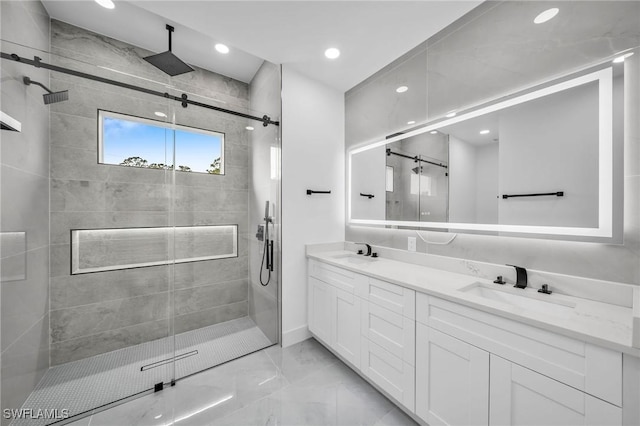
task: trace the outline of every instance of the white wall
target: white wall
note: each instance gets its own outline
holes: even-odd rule
[[[490,143],[492,144],[476,147],[476,219],[477,223],[491,224],[498,223],[498,168],[498,143]]]
[[[287,65],[283,65],[282,76],[282,346],[289,346],[308,337],[307,320],[307,301],[305,244],[344,240],[345,223],[344,94],[292,71]],[[331,190],[331,194],[306,195],[306,189]]]

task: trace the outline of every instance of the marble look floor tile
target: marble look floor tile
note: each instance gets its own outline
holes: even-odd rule
[[[337,358],[313,338],[312,338],[286,348],[282,348],[278,345],[268,348],[266,352],[288,380],[293,383],[315,372],[319,369],[334,363],[339,362]]]
[[[295,426],[326,425],[412,426],[417,424],[347,366],[341,362],[312,338],[284,349],[272,347],[178,381],[175,386],[95,414],[89,420],[85,419],[70,424],[74,426],[168,426],[172,425],[189,426],[209,425],[214,426],[288,425]]]
[[[418,424],[401,410],[398,408],[394,408],[380,419],[376,422],[374,426],[417,426]]]

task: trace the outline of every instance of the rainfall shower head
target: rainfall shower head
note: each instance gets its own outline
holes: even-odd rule
[[[166,27],[169,33],[169,50],[165,52],[143,58],[159,69],[170,76],[175,76],[194,71],[194,69],[192,68],[172,53],[172,33],[175,28],[167,24]]]
[[[56,92],[52,91],[41,83],[32,80],[28,77],[24,75],[23,79],[24,85],[29,85],[33,84],[41,87],[49,93],[43,94],[44,104],[47,105],[68,100],[69,97],[68,90]]]

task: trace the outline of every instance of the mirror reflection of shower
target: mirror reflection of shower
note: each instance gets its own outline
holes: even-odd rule
[[[258,225],[258,230],[255,237],[260,241],[264,241],[263,252],[259,276],[260,284],[263,286],[267,286],[271,279],[271,272],[273,272],[273,241],[269,236],[269,224],[273,222],[272,218],[269,214],[269,201],[266,201],[265,206],[264,224]]]

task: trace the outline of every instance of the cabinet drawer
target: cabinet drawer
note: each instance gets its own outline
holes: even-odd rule
[[[389,352],[380,346],[363,337],[361,347],[361,370],[363,374],[403,405],[413,412],[415,408],[415,368]]]
[[[375,304],[364,302],[361,309],[362,315],[361,325],[362,329],[362,336],[382,347],[390,353],[411,365],[415,365],[415,321]]]
[[[383,281],[373,278],[369,278],[364,286],[360,287],[361,293],[357,294],[364,299],[411,319],[415,319],[415,291],[401,286]]]
[[[418,320],[426,325],[504,358],[618,406],[622,406],[622,353],[603,348],[495,315],[423,294],[418,294],[416,302]]]
[[[308,275],[330,284],[347,292],[354,294],[362,293],[363,289],[366,285],[367,277],[344,269],[313,260],[309,260],[308,265]]]

